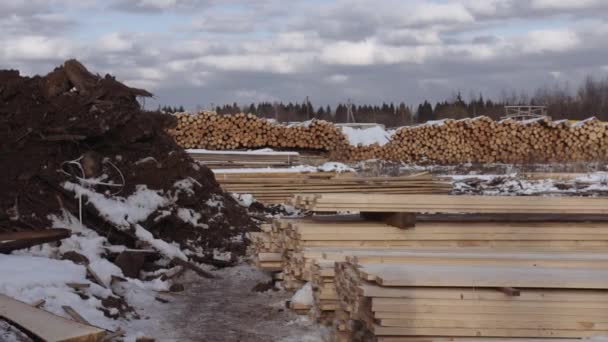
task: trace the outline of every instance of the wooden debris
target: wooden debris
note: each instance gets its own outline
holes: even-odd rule
[[[196,265],[190,262],[176,257],[172,259],[172,263],[183,267],[184,268],[189,269],[193,271],[198,275],[202,277],[211,279],[216,278],[213,274],[202,269]]]
[[[0,233],[0,253],[9,253],[15,250],[23,249],[49,242],[58,241],[70,237],[71,233],[70,229],[45,229],[45,230],[4,233]]]
[[[67,286],[77,290],[87,289],[90,288],[90,284],[86,283],[66,283]]]
[[[38,300],[31,304],[33,307],[40,308],[45,305],[46,301],[43,299],[39,299],[41,300]]]
[[[107,288],[107,287],[98,275],[91,269],[89,265],[87,265],[86,268],[88,274],[91,275],[91,276],[97,284],[105,288]]]
[[[83,324],[88,325],[90,325],[90,323],[85,319],[75,310],[72,307],[68,306],[62,306],[62,309],[76,321]]]

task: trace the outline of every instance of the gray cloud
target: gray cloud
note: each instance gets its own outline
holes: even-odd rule
[[[141,13],[143,19],[149,20],[142,28],[118,29],[96,27],[84,36],[75,33],[91,24],[63,10],[75,8],[76,0],[35,0],[35,5],[14,1],[0,2],[0,68],[21,68],[30,73],[47,71],[66,58],[77,57],[99,73],[111,72],[132,85],[148,88],[156,94],[161,104],[183,104],[188,107],[231,102],[245,103],[265,100],[301,101],[308,95],[315,104],[331,104],[351,98],[359,103],[389,101],[414,104],[424,99],[437,100],[448,97],[459,90],[465,95],[483,93],[488,96],[499,96],[505,90],[510,92],[514,89],[528,91],[556,80],[578,82],[585,74],[608,75],[608,48],[606,44],[608,6],[605,1],[562,1],[534,0],[527,2],[508,0],[431,2],[390,0],[375,2],[363,0],[324,2],[261,0],[256,1],[132,0],[113,2],[110,12],[123,11]],[[162,24],[167,11],[182,18],[182,23],[172,31],[150,29],[150,22]],[[89,0],[89,6],[102,11],[107,6],[104,2]],[[78,7],[82,13],[90,13],[91,9]]]

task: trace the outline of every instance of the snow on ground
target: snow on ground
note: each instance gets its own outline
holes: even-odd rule
[[[0,342],[26,342],[33,341],[29,337],[15,327],[10,324],[4,320],[0,319]]]
[[[525,176],[517,173],[504,174],[464,175],[442,175],[453,183],[453,193],[458,194],[506,195],[575,195],[580,196],[584,195],[589,196],[608,194],[608,173],[604,172],[595,172],[584,174],[567,179],[552,178],[540,179],[526,179]]]
[[[354,146],[361,145],[366,146],[374,144],[378,144],[382,146],[389,142],[392,135],[395,131],[387,131],[381,127],[377,126],[369,128],[362,129],[343,126],[341,128],[343,133],[347,138],[350,144]]]
[[[300,304],[312,306],[314,304],[314,300],[312,286],[310,282],[308,282],[303,286],[295,293],[291,299],[292,302]]]
[[[264,292],[251,291],[258,283],[271,281],[269,275],[249,265],[241,265],[212,272],[217,279],[202,279],[193,274],[189,273],[182,283],[186,284],[186,291],[179,293],[169,293],[161,295],[170,303],[163,304],[153,301],[142,300],[135,306],[143,312],[150,313],[150,319],[134,322],[131,329],[145,331],[147,336],[153,336],[158,341],[182,341],[186,342],[205,341],[237,341],[260,342],[274,341],[289,342],[320,342],[329,341],[329,329],[313,323],[306,317],[297,315],[285,307],[285,301],[291,297],[292,292],[271,290]]]

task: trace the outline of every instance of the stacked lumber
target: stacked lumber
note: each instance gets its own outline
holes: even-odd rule
[[[281,268],[266,269],[281,272],[284,288],[297,289],[308,282],[312,284],[314,301],[313,318],[323,322],[331,321],[338,303],[340,290],[336,288],[333,267],[336,263],[347,261],[372,263],[395,262],[408,262],[424,265],[430,265],[451,260],[462,263],[484,265],[543,266],[564,266],[563,255],[569,256],[568,267],[605,267],[608,263],[608,257],[600,258],[597,253],[567,255],[581,250],[590,251],[604,251],[608,246],[608,223],[569,222],[474,222],[460,221],[456,222],[420,221],[412,229],[401,229],[378,222],[371,222],[358,219],[326,218],[315,217],[306,219],[282,219],[274,221],[269,232],[265,233],[265,246],[272,246],[272,252],[282,255]],[[255,258],[255,253],[268,253],[269,249],[251,251]],[[454,256],[454,250],[460,251],[459,257]],[[559,250],[561,255],[550,254]]]
[[[426,337],[425,341],[439,341],[443,338],[465,337],[518,338],[572,338],[604,336],[608,333],[608,326],[605,322],[608,308],[608,292],[606,288],[608,277],[607,254],[600,255],[601,264],[584,255],[558,253],[546,256],[555,263],[545,266],[537,266],[534,259],[527,260],[527,264],[514,265],[509,262],[510,256],[505,254],[498,258],[496,264],[477,264],[474,259],[460,259],[457,252],[453,252],[453,258],[446,259],[444,255],[428,264],[396,259],[382,263],[366,263],[359,261],[340,262],[336,268],[335,282],[340,299],[340,308],[336,314],[339,341],[416,341]],[[514,259],[524,261],[515,250],[511,255]]]
[[[336,194],[296,195],[293,202],[296,206],[309,210],[320,212],[350,211],[371,212],[437,213],[457,214],[472,213],[541,214],[594,214],[601,215],[608,214],[608,198],[552,197],[530,196],[461,196],[439,195],[408,195],[386,194],[359,194]]]
[[[252,255],[253,264],[260,268],[270,272],[279,271],[282,269],[282,251],[277,243],[273,243],[271,238],[272,228],[268,223],[260,225],[261,232],[252,232],[248,233],[248,237],[251,242],[249,246],[249,255]]]
[[[545,119],[522,121],[511,120],[495,121],[487,117],[458,120],[444,120],[400,128],[386,145],[352,146],[341,131],[332,123],[316,120],[298,125],[282,125],[248,114],[241,114],[220,116],[211,111],[192,115],[181,113],[177,114],[178,126],[170,131],[178,143],[185,148],[225,149],[270,147],[277,148],[311,149],[329,151],[334,160],[351,161],[374,159],[413,162],[431,161],[436,163],[493,162],[520,163],[533,162],[604,161],[608,156],[608,131],[605,124],[594,118],[575,123],[566,120],[556,121]]]
[[[277,167],[287,167],[299,164],[299,153],[295,152],[284,152],[244,151],[215,151],[191,149],[186,151],[194,160],[202,163],[211,168],[254,168]]]
[[[261,148],[265,147],[278,148],[290,148],[324,150],[331,150],[333,146],[346,145],[346,137],[332,123],[321,120],[315,120],[297,125],[281,125],[269,120],[259,118],[252,114],[219,115],[214,112],[204,112],[194,115],[190,115],[186,113],[176,113],[177,127],[168,131],[175,137],[177,143],[185,148],[212,149],[219,150],[245,148]]]
[[[378,194],[445,194],[451,190],[451,184],[444,182],[439,182],[428,172],[395,177],[364,177],[351,173],[318,172],[310,173],[265,173],[216,173],[216,179],[223,189],[228,192],[251,194],[259,201],[265,203],[287,203],[295,194],[348,194],[355,193]]]

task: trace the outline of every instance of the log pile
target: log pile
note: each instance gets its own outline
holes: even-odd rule
[[[183,113],[177,114],[178,126],[170,131],[180,145],[186,148],[224,149],[269,147],[274,148],[307,149],[329,151],[333,160],[346,161],[357,161],[371,159],[411,162],[430,162],[448,164],[471,162],[495,162],[516,163],[541,162],[605,161],[608,156],[608,130],[605,124],[593,118],[573,124],[566,120],[552,121],[546,119],[521,122],[508,119],[498,122],[486,117],[458,120],[446,120],[399,128],[386,145],[350,146],[340,129],[327,121],[315,120],[296,126],[281,125],[265,119],[258,118],[251,114],[241,114],[221,116],[209,111],[195,115]]]
[[[379,194],[446,194],[452,189],[450,184],[435,180],[433,176],[427,172],[395,177],[362,177],[352,173],[317,172],[309,173],[298,173],[294,172],[284,173],[225,173],[215,172],[216,179],[223,189],[228,192],[251,194],[260,202],[269,204],[286,203],[296,194],[343,194],[356,193]]]
[[[277,124],[270,120],[259,118],[252,114],[219,115],[214,112],[203,112],[196,115],[181,113],[176,114],[177,120],[177,127],[169,131],[175,138],[178,144],[186,148],[210,149],[217,150],[244,148],[259,148],[263,147],[280,148],[294,148],[308,150],[329,150],[329,147],[347,144],[346,138],[339,129],[329,122],[321,120],[315,120],[297,125],[288,126]]]

